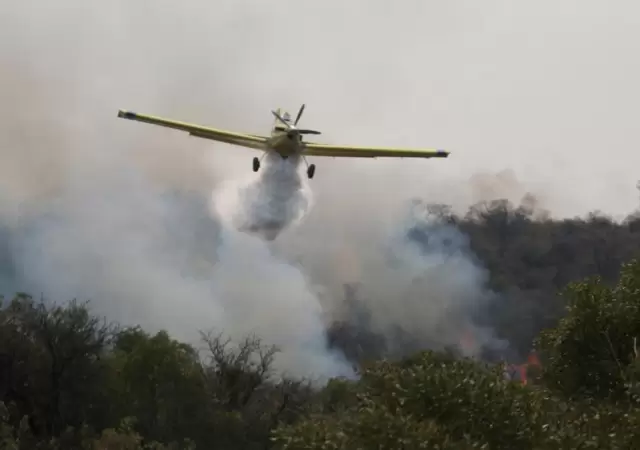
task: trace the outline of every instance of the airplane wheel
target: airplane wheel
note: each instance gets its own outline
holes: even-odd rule
[[[260,162],[258,158],[256,157],[254,157],[253,160],[253,171],[256,172],[259,170],[260,166]]]
[[[308,167],[307,172],[308,178],[311,179],[313,178],[315,171],[315,166],[316,165],[312,164]]]

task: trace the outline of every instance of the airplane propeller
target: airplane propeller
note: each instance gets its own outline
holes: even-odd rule
[[[305,104],[302,104],[301,108],[300,109],[294,122],[294,126],[298,124],[298,122],[300,119],[302,115],[305,108]]]
[[[297,134],[313,134],[318,135],[322,133],[316,130],[306,129],[300,129],[296,127],[300,119],[305,108],[305,104],[303,104],[300,109],[297,115],[293,125],[283,119],[278,112],[271,110],[272,114],[281,122],[287,127],[289,136],[292,137]]]

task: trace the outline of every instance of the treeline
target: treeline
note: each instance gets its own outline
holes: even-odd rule
[[[220,335],[203,334],[204,353],[172,339],[165,333],[150,335],[137,328],[117,328],[91,315],[85,305],[46,306],[25,295],[18,295],[0,311],[0,448],[25,449],[350,449],[354,448],[527,449],[607,448],[614,449],[640,449],[640,262],[636,261],[624,266],[619,282],[611,287],[597,278],[570,285],[562,294],[568,306],[567,313],[554,327],[542,332],[535,342],[541,365],[531,369],[529,385],[507,380],[502,367],[427,351],[396,362],[381,360],[362,367],[359,381],[333,380],[321,390],[303,382],[277,378],[270,370],[278,351],[251,337],[234,344]]]
[[[470,236],[472,249],[489,271],[491,288],[500,294],[487,314],[487,321],[523,355],[528,352],[534,339],[542,329],[553,326],[562,315],[566,304],[558,294],[568,283],[597,275],[610,285],[616,282],[622,264],[640,255],[640,215],[632,214],[622,221],[617,221],[603,213],[594,212],[582,217],[554,221],[536,208],[534,198],[525,198],[521,205],[515,206],[503,200],[479,204],[471,208],[464,218],[454,217],[454,221],[461,230]]]
[[[477,323],[491,327],[499,337],[509,342],[515,358],[525,359],[531,350],[534,340],[542,330],[555,325],[565,312],[566,303],[559,293],[568,283],[597,275],[608,285],[615,284],[622,264],[640,255],[640,213],[630,214],[625,220],[617,221],[607,215],[595,212],[583,217],[560,220],[550,218],[546,212],[538,208],[534,197],[526,196],[518,206],[503,199],[475,204],[463,215],[454,214],[449,206],[438,204],[426,205],[428,213],[456,227],[469,237],[471,250],[481,265],[487,269],[490,277],[488,288],[496,292],[493,300],[479,312],[476,318]],[[333,325],[329,330],[332,343],[353,359],[369,359],[385,355],[385,339],[369,329],[364,329],[360,320],[347,320]],[[345,286],[345,300],[353,305],[354,316],[366,314],[367,299],[360,296],[356,286]],[[421,239],[422,229],[413,230],[416,239]]]
[[[640,309],[640,262],[622,265],[640,254],[640,218],[632,216],[620,223],[600,214],[560,221],[549,219],[531,204],[513,206],[503,200],[476,205],[464,216],[456,216],[444,205],[430,205],[430,211],[468,234],[475,257],[490,271],[490,288],[496,292],[495,301],[479,320],[491,325],[525,356],[534,348],[541,364],[530,368],[527,385],[507,379],[503,366],[458,358],[449,353],[418,352],[398,360],[386,359],[384,339],[370,330],[354,329],[349,323],[335,324],[329,329],[331,342],[356,361],[371,361],[361,366],[359,381],[334,380],[321,389],[302,381],[275,377],[271,366],[279,351],[251,336],[233,343],[220,334],[202,333],[201,349],[178,342],[165,333],[150,334],[137,327],[121,327],[94,316],[86,304],[51,305],[22,294],[4,302],[0,314],[0,449],[327,449],[376,448],[493,449],[640,448]],[[345,291],[346,297],[358,297],[350,286]]]
[[[276,425],[290,423],[298,419],[311,394],[310,385],[290,380],[271,380],[271,365],[277,349],[263,344],[258,338],[248,337],[240,342],[232,342],[221,335],[202,334],[205,352],[170,338],[164,331],[151,335],[138,328],[120,328],[91,315],[86,305],[73,302],[63,306],[48,307],[25,294],[19,294],[0,310],[0,448],[38,449],[107,448],[111,449],[164,448],[264,448],[269,445],[269,434]]]

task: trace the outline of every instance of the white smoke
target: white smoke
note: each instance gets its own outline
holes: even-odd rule
[[[636,205],[633,142],[633,107],[637,102],[637,61],[630,60],[638,27],[620,18],[635,17],[630,4],[615,7],[590,0],[578,7],[546,1],[514,7],[504,2],[408,2],[401,9],[379,0],[349,3],[328,1],[311,7],[298,1],[287,4],[287,27],[280,26],[281,9],[253,0],[134,3],[117,0],[96,6],[75,0],[50,3],[25,0],[4,5],[0,29],[0,216],[1,282],[7,290],[20,289],[58,299],[89,298],[96,311],[126,323],[140,323],[150,329],[166,328],[175,336],[190,339],[198,330],[213,327],[238,335],[251,330],[282,346],[281,369],[299,373],[343,373],[341,359],[326,350],[320,311],[337,315],[345,282],[359,282],[377,328],[388,335],[395,326],[437,345],[453,342],[471,313],[484,304],[484,276],[465,251],[445,258],[437,248],[423,255],[415,243],[396,238],[406,231],[403,208],[411,197],[450,203],[461,209],[486,196],[514,192],[511,176],[494,188],[485,179],[468,181],[477,170],[493,173],[511,166],[520,186],[514,193],[546,190],[545,205],[556,215],[576,215],[595,208],[620,212]],[[307,102],[304,122],[324,131],[325,142],[382,145],[441,146],[453,151],[448,160],[411,162],[322,159],[314,183],[314,206],[291,161],[266,166],[249,181],[240,180],[255,153],[116,118],[119,107],[240,131],[264,133],[271,123],[270,107]],[[582,158],[610,146],[619,149],[619,158]],[[395,246],[396,264],[384,259],[388,245]],[[583,70],[604,58],[607,70]],[[269,243],[236,230],[257,230]],[[208,216],[207,202],[213,189],[214,216]],[[458,248],[465,248],[463,237],[456,234]],[[450,232],[431,228],[430,235]]]
[[[220,215],[239,230],[254,233],[268,240],[273,240],[286,228],[299,223],[312,206],[312,195],[308,185],[304,184],[299,172],[300,158],[296,156],[285,159],[274,153],[269,152],[265,157],[266,163],[260,171],[257,179],[253,177],[243,180],[229,180],[216,192],[213,198],[215,208]]]
[[[37,217],[23,217],[12,239],[13,258],[24,288],[34,292],[42,292],[49,300],[64,301],[74,298],[89,299],[93,310],[123,324],[139,324],[151,331],[166,328],[175,337],[193,342],[199,330],[219,330],[238,340],[252,333],[281,349],[275,363],[277,370],[291,375],[318,378],[352,373],[340,354],[327,351],[322,309],[301,271],[273,255],[262,240],[239,232],[207,214],[207,206],[198,194],[167,193],[154,187],[139,173],[122,166],[108,170],[87,180],[77,180],[45,211],[41,210]]]
[[[492,330],[478,325],[477,319],[496,295],[487,288],[489,273],[475,257],[469,246],[469,239],[435,209],[421,201],[405,202],[403,214],[395,215],[381,224],[364,228],[362,235],[345,243],[341,251],[329,246],[327,251],[321,248],[327,240],[324,236],[310,259],[302,257],[303,265],[313,267],[312,273],[331,289],[334,296],[342,298],[343,283],[350,283],[352,295],[346,304],[338,303],[332,305],[335,317],[351,322],[356,328],[365,329],[385,337],[387,351],[394,356],[426,348],[436,349],[455,348],[467,356],[481,357],[486,350],[501,354],[507,350],[507,344],[496,337]],[[333,253],[339,255],[339,261],[331,259]],[[361,323],[359,317],[367,317],[366,323]]]
[[[383,247],[383,257],[378,262],[383,265],[364,284],[364,295],[372,304],[374,323],[388,336],[398,327],[412,339],[418,346],[441,349],[447,347],[459,348],[465,356],[480,356],[483,350],[504,350],[509,343],[496,339],[491,330],[476,326],[474,314],[485,308],[494,295],[487,287],[489,273],[474,256],[470,249],[468,237],[422,202],[418,201],[411,205],[407,215],[393,231]]]

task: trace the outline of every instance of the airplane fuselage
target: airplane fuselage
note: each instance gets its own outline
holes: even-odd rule
[[[294,132],[289,132],[286,125],[277,119],[273,123],[270,136],[267,140],[266,144],[269,150],[277,153],[284,159],[301,152],[304,147],[301,134]],[[291,117],[289,113],[278,107],[277,111],[287,124],[292,125]]]
[[[303,147],[301,135],[297,134],[293,134],[290,138],[286,131],[278,130],[274,128],[269,139],[267,141],[267,145],[270,150],[275,152],[285,159],[293,155],[301,153]]]
[[[291,116],[286,112],[279,108],[277,112],[273,112],[276,117],[270,135],[266,140],[265,144],[267,152],[277,153],[283,159],[287,159],[292,156],[301,154],[305,148],[305,144],[302,139],[302,133],[320,134],[312,130],[299,130],[296,126],[305,105],[302,106],[294,123],[291,122]],[[313,178],[315,171],[315,165],[311,164],[307,166],[307,174],[310,179]],[[260,160],[256,156],[253,160],[253,168],[254,172],[258,172],[260,165]]]

